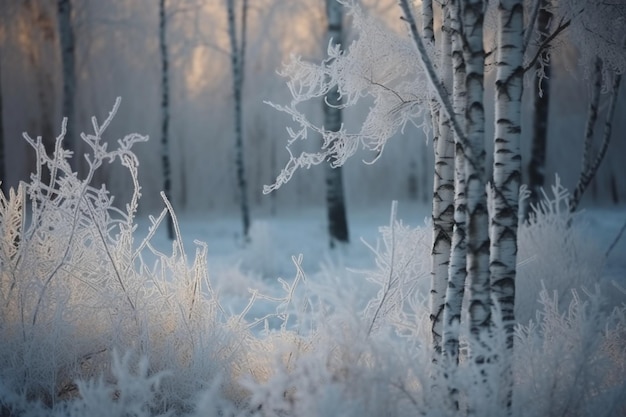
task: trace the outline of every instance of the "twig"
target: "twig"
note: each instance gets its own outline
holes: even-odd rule
[[[611,252],[615,247],[622,236],[626,230],[626,221],[625,221],[621,228],[619,232],[605,253],[605,257],[608,258]]]

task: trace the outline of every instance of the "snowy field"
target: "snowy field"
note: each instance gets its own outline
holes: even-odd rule
[[[253,219],[251,230],[251,243],[245,246],[241,237],[241,220],[234,209],[232,216],[208,214],[204,216],[183,215],[178,219],[182,236],[186,250],[191,253],[196,246],[195,241],[205,242],[208,246],[208,263],[210,279],[213,284],[229,301],[229,308],[235,313],[244,309],[252,289],[274,293],[280,289],[279,277],[290,281],[297,272],[291,257],[303,256],[301,264],[304,272],[313,279],[329,272],[337,276],[351,276],[358,281],[358,275],[352,271],[375,269],[375,255],[368,246],[375,246],[381,238],[379,228],[390,224],[391,201],[388,205],[379,203],[364,207],[349,207],[350,243],[334,250],[329,249],[325,206],[281,211],[273,215]],[[592,252],[602,255],[614,244],[604,264],[599,283],[606,291],[606,296],[612,298],[610,304],[626,302],[626,295],[614,290],[613,283],[626,289],[626,234],[614,243],[626,221],[626,207],[608,208],[585,208],[574,218]],[[430,220],[430,208],[422,203],[406,201],[398,204],[397,219],[408,226],[428,229]],[[171,250],[171,244],[167,239],[165,227],[161,227],[154,239],[154,246],[165,252]],[[148,219],[141,219],[138,237],[147,229]],[[518,259],[522,268],[535,260]],[[424,242],[423,251],[428,252],[430,242]],[[419,278],[427,281],[428,276]],[[363,278],[363,286],[368,282]]]

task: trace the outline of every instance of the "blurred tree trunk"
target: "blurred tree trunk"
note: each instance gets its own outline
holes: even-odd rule
[[[589,106],[589,112],[583,153],[582,168],[579,178],[570,202],[569,208],[571,212],[576,211],[583,195],[592,181],[595,177],[608,149],[612,133],[613,123],[613,118],[618,97],[622,74],[615,72],[613,75],[613,81],[610,92],[608,107],[606,111],[602,142],[598,151],[592,162],[591,157],[591,144],[594,134],[598,111],[600,91],[602,87],[602,60],[597,57],[595,66],[596,75],[594,88]]]
[[[159,41],[161,64],[161,156],[163,175],[163,192],[171,204],[171,165],[169,151],[169,119],[170,115],[169,90],[168,53],[166,39],[166,23],[165,0],[159,0]],[[174,240],[174,228],[172,214],[168,218],[167,227],[168,239]]]
[[[247,29],[247,22],[248,0],[242,0],[241,13],[241,26],[239,40],[237,33],[237,23],[235,9],[235,0],[226,0],[228,25],[228,32],[231,49],[231,61],[233,80],[234,112],[235,156],[235,162],[240,201],[240,209],[242,218],[243,232],[243,237],[246,242],[249,238],[250,219],[244,156],[244,138],[242,102],[242,92],[244,81],[244,66]]]
[[[328,229],[330,237],[330,248],[334,247],[336,242],[345,243],[349,242],[349,235],[345,203],[345,197],[342,173],[342,167],[332,167],[332,160],[326,164],[326,199],[328,223]],[[334,0],[326,0],[327,30],[326,45],[330,44],[334,47],[342,44],[343,5]],[[336,85],[326,95],[323,108],[325,129],[335,132],[341,130],[342,120],[341,99]]]
[[[71,0],[58,0],[58,18],[59,36],[61,52],[63,88],[62,111],[62,116],[67,118],[67,129],[64,140],[65,149],[76,151],[75,119],[75,92],[76,88],[75,45],[75,38],[74,29],[72,23],[72,7]],[[75,153],[70,162],[75,171],[79,165],[79,156]]]
[[[538,74],[535,76],[533,93],[534,97],[533,130],[531,154],[528,167],[530,196],[524,213],[526,218],[530,212],[531,205],[536,205],[540,199],[542,189],[545,183],[545,170],[547,143],[547,133],[549,116],[551,65],[549,61],[549,45],[546,45],[535,67]],[[539,34],[539,44],[541,45],[546,41],[549,31],[552,14],[548,9],[550,5],[550,0],[542,0],[537,21],[537,30]]]

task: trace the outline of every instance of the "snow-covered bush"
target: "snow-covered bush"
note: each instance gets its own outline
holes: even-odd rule
[[[389,225],[380,228],[379,244],[369,245],[376,267],[341,275],[338,267],[330,267],[307,279],[300,257],[293,257],[296,278],[252,292],[250,303],[236,314],[225,312],[207,276],[207,246],[197,242],[195,257],[190,258],[175,220],[177,235],[169,255],[158,251],[152,241],[167,211],[152,219],[146,236],[138,240],[135,219],[140,189],[136,179],[138,163],[130,148],[144,136],[128,135],[110,152],[102,137],[119,103],[101,126],[94,118],[94,134],[82,136],[92,149],[84,179],[70,169],[60,134],[54,155],[47,156],[40,141],[26,137],[37,153],[40,168],[28,183],[0,198],[0,415],[19,416],[236,416],[325,417],[332,415],[371,417],[502,415],[496,398],[502,362],[479,368],[465,356],[469,329],[460,328],[461,360],[457,367],[433,361],[428,314],[429,226],[409,227],[396,218],[394,206]],[[600,274],[601,265],[566,208],[564,191],[559,186],[521,233],[522,263],[517,290],[526,320],[517,328],[513,361],[514,377],[514,416],[612,416],[626,413],[626,304],[607,306],[599,290],[578,289]],[[104,188],[93,188],[88,183],[102,163],[119,161],[128,171],[136,189],[125,209],[120,209]],[[501,352],[505,341],[495,316],[493,334],[485,348]],[[44,168],[50,171],[50,182],[42,183]],[[249,277],[235,287],[255,282]]]
[[[167,376],[160,379],[150,410],[189,409],[195,396],[219,377],[225,390],[232,385],[229,362],[238,360],[238,342],[245,336],[222,324],[226,321],[207,281],[206,246],[198,243],[195,258],[189,259],[179,235],[173,243],[170,256],[157,251],[150,242],[168,211],[155,218],[146,237],[136,241],[135,216],[140,195],[137,173],[138,161],[130,148],[148,138],[133,133],[117,141],[117,148],[109,150],[103,136],[119,106],[119,99],[102,125],[93,117],[94,133],[81,135],[91,152],[86,157],[88,171],[83,179],[69,165],[71,153],[63,149],[64,125],[52,155],[47,154],[40,138],[24,137],[36,152],[38,167],[30,182],[0,198],[0,332],[2,339],[0,346],[0,414],[11,410],[19,416],[24,403],[46,408],[80,397],[103,398],[109,394],[93,392],[112,383],[129,361],[111,364],[112,351],[131,352],[149,359],[149,365],[142,362],[140,376],[145,379],[145,390],[156,390],[155,375],[167,369]],[[119,162],[127,170],[134,185],[134,193],[124,209],[120,209],[104,187],[94,188],[91,183],[95,173],[105,163]],[[110,401],[117,401],[125,394],[112,387],[115,396]],[[144,257],[157,260],[152,264],[144,263]],[[97,383],[78,383],[100,377]],[[44,182],[46,170],[50,181]],[[85,411],[94,405],[84,404]]]
[[[593,243],[584,237],[586,225],[578,221],[578,215],[569,211],[569,192],[561,184],[558,176],[551,188],[552,196],[545,194],[543,199],[533,211],[528,221],[518,229],[518,261],[516,299],[516,319],[525,325],[530,319],[535,319],[535,313],[539,308],[539,295],[543,288],[550,293],[555,292],[561,309],[566,309],[572,299],[571,289],[592,288],[599,282],[604,265],[605,257]]]

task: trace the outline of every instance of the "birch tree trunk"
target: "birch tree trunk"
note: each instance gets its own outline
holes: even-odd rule
[[[448,283],[448,273],[454,217],[454,141],[453,132],[450,125],[451,121],[444,111],[438,111],[433,121],[438,124],[438,136],[437,141],[433,143],[435,154],[435,163],[432,219],[433,223],[432,262],[431,275],[430,308],[431,332],[433,346],[436,353],[441,353],[442,348],[443,318],[446,290]],[[441,63],[440,67],[441,83],[449,92],[452,85],[452,74],[451,40],[449,10],[445,7],[441,35]]]
[[[71,0],[58,0],[58,16],[59,36],[61,52],[63,85],[62,116],[67,118],[67,130],[64,139],[66,149],[75,151],[76,144],[75,125],[75,90],[76,86],[75,63],[75,40],[74,31],[72,23],[72,9]],[[79,161],[78,156],[75,155],[70,161],[73,169],[77,168]]]
[[[243,236],[246,241],[249,239],[250,220],[244,157],[242,93],[244,78],[245,40],[246,35],[247,17],[247,8],[248,4],[247,0],[243,0],[242,7],[241,32],[241,39],[238,40],[237,33],[237,26],[234,0],[227,0],[227,6],[228,32],[231,49],[231,62],[233,77],[234,120],[235,140],[235,160],[237,180],[239,191],[241,217],[242,215]]]
[[[464,148],[458,134],[454,134],[455,145],[454,222],[450,260],[448,286],[446,292],[446,302],[444,310],[444,322],[443,345],[444,353],[450,363],[454,364],[458,363],[459,347],[459,330],[467,270],[467,243],[466,239],[467,207],[465,192],[465,161]],[[457,118],[463,119],[466,109],[466,96],[465,81],[466,73],[461,36],[461,26],[459,20],[459,7],[458,0],[451,0],[448,4],[452,40],[453,94],[453,106]]]
[[[539,201],[541,194],[541,190],[545,183],[545,171],[547,140],[548,118],[550,98],[550,89],[551,65],[548,61],[549,45],[547,45],[545,50],[541,52],[541,56],[536,65],[536,70],[542,72],[543,76],[535,76],[534,81],[534,92],[533,133],[532,140],[531,157],[528,167],[530,196],[526,210],[526,218],[530,210],[530,205],[536,205]],[[549,0],[541,0],[541,6],[538,14],[537,29],[539,32],[539,45],[543,44],[547,38],[550,27],[550,22],[553,16],[547,8],[549,4]]]
[[[335,247],[335,242],[347,243],[349,239],[348,227],[345,204],[345,197],[341,167],[333,167],[329,162],[326,166],[326,197],[328,224],[331,248]],[[326,10],[328,27],[326,46],[330,41],[334,46],[342,44],[342,37],[343,5],[334,0],[326,0]],[[341,129],[342,120],[341,99],[336,85],[327,94],[324,104],[324,119],[325,129],[336,132]]]
[[[169,119],[170,115],[169,110],[169,84],[168,55],[166,39],[166,25],[165,0],[159,0],[159,43],[161,63],[161,157],[163,176],[163,192],[171,204],[171,170],[169,142]],[[174,240],[174,229],[172,216],[170,215],[167,222],[167,233],[170,240]]]
[[[521,130],[521,102],[523,86],[523,0],[500,0],[498,10],[499,19],[496,86],[494,165],[493,169],[494,211],[491,217],[491,253],[490,266],[492,290],[502,314],[503,325],[506,333],[507,348],[512,349],[515,323],[514,309],[516,263],[517,255],[518,201],[521,178],[520,136]]]
[[[486,362],[485,352],[491,318],[489,267],[489,236],[488,211],[485,187],[485,162],[486,154],[484,144],[485,137],[484,92],[484,67],[485,55],[483,47],[483,25],[485,4],[483,0],[468,0],[461,3],[461,20],[464,29],[462,35],[463,49],[466,68],[466,81],[467,105],[465,114],[467,138],[465,153],[466,193],[468,214],[467,221],[467,277],[469,281],[469,302],[470,354],[474,362],[480,365]]]
[[[493,213],[491,213],[491,240],[490,259],[491,289],[501,315],[506,341],[506,352],[502,352],[498,358],[502,371],[498,401],[510,412],[512,404],[512,391],[513,385],[512,364],[515,318],[514,312],[517,251],[517,237],[519,205],[519,190],[521,179],[520,135],[521,131],[521,103],[523,87],[523,0],[500,0],[498,6],[498,47],[496,59],[497,72],[496,76],[494,166],[493,171]]]

